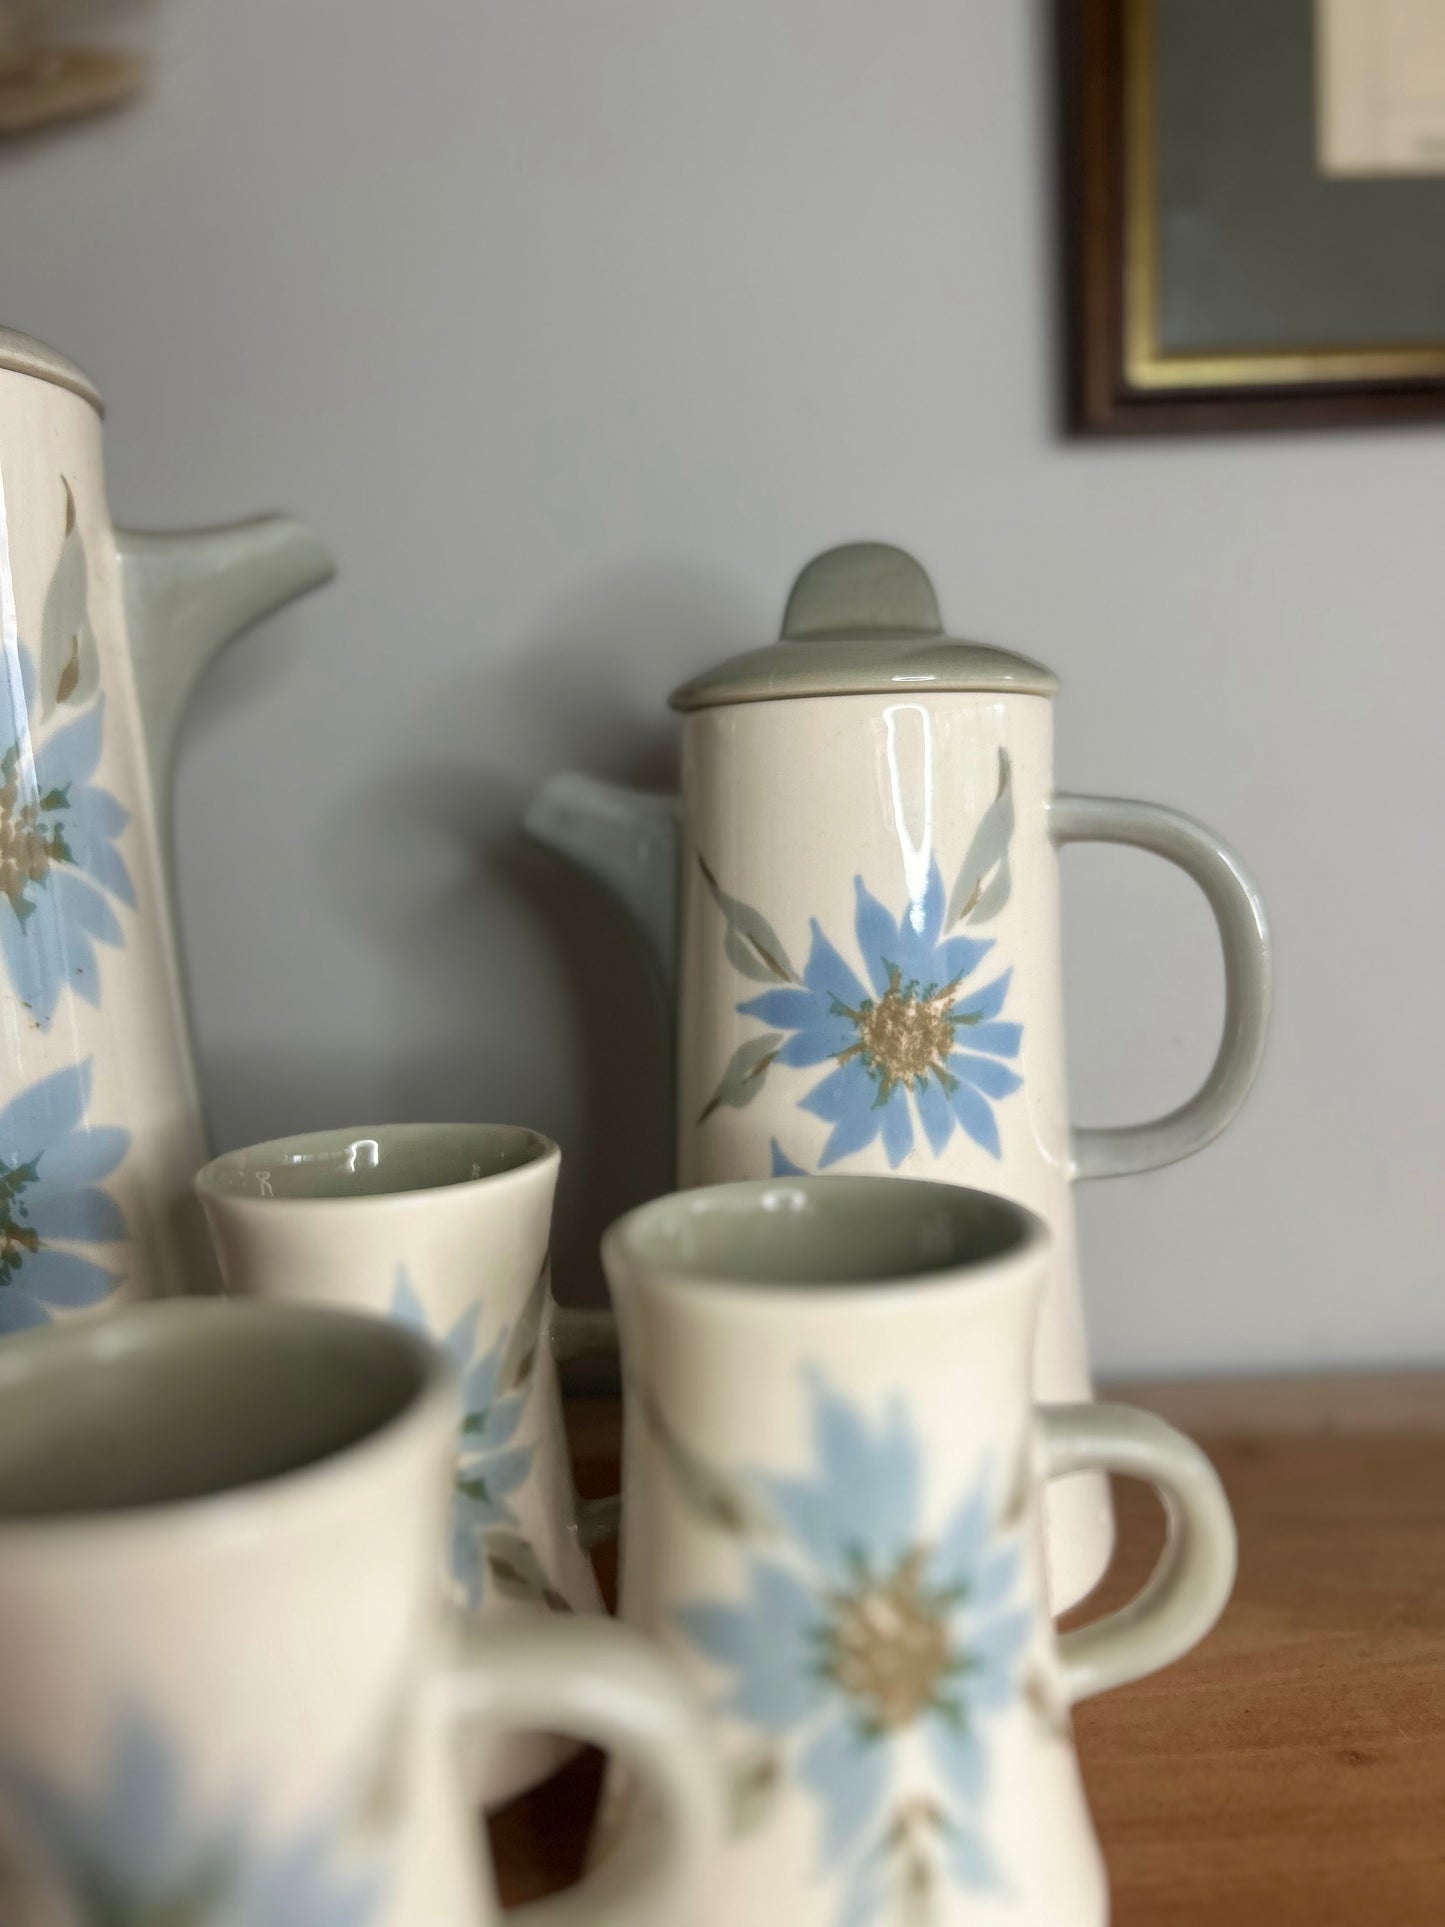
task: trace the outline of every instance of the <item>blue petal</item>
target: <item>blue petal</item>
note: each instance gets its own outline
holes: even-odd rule
[[[945,941],[935,952],[930,975],[940,986],[961,981],[971,975],[983,957],[993,946],[993,940],[964,937],[955,937]],[[960,999],[970,1011],[977,1004],[974,995],[960,992]]]
[[[91,1060],[60,1069],[21,1092],[0,1113],[0,1158],[8,1164],[25,1163],[66,1135],[80,1123],[91,1091]]]
[[[53,788],[62,788],[71,783],[84,783],[95,771],[100,757],[105,700],[102,696],[92,708],[57,732],[37,748],[35,758],[36,772],[41,795]]]
[[[134,887],[125,862],[113,844],[101,837],[67,822],[66,838],[74,863],[111,894],[133,908],[136,902]]]
[[[1025,1610],[1017,1610],[968,1626],[962,1636],[962,1645],[976,1665],[967,1678],[966,1692],[969,1704],[975,1711],[1002,1712],[1016,1697],[1015,1671],[1018,1659],[1032,1636],[1035,1615]]]
[[[912,1150],[914,1141],[911,1117],[907,1103],[902,1094],[902,1087],[896,1087],[887,1100],[881,1105],[883,1143],[890,1167],[895,1169]]]
[[[505,1337],[504,1333],[463,1378],[464,1407],[469,1412],[479,1412],[493,1403],[497,1396]]]
[[[1022,1032],[1021,1024],[1009,1022],[985,1022],[975,1026],[959,1026],[955,1032],[955,1043],[976,1052],[986,1052],[996,1056],[1013,1057],[1018,1054]]]
[[[397,1266],[390,1310],[391,1316],[399,1322],[424,1333],[428,1331],[428,1320],[425,1306],[411,1281],[409,1272],[403,1264]]]
[[[109,1296],[122,1282],[122,1274],[112,1272],[88,1260],[44,1246],[38,1252],[25,1258],[20,1273],[25,1290],[50,1308],[77,1309],[96,1305]]]
[[[773,1138],[770,1143],[771,1164],[770,1175],[774,1177],[795,1176],[808,1175],[803,1168],[792,1161],[782,1150],[777,1139]]]
[[[949,977],[940,973],[938,947],[944,911],[944,892],[941,874],[935,859],[931,864],[923,898],[907,906],[897,926],[894,960],[898,963],[905,981],[945,983]]]
[[[512,1448],[474,1460],[463,1457],[457,1472],[458,1480],[475,1479],[484,1483],[487,1496],[482,1498],[469,1493],[458,1493],[458,1502],[473,1520],[489,1521],[500,1516],[507,1497],[525,1483],[531,1468],[534,1449],[529,1446]]]
[[[481,1310],[480,1302],[473,1302],[464,1309],[442,1339],[442,1346],[459,1370],[464,1372],[470,1364],[475,1346],[476,1328]]]
[[[77,928],[112,946],[123,946],[124,934],[116,914],[106,899],[93,884],[76,872],[63,869],[56,874],[54,888],[56,900],[68,935]]]
[[[770,1027],[790,1031],[806,1030],[829,1014],[830,1000],[825,994],[807,989],[781,988],[767,991],[738,1004],[739,1013],[755,1017]]]
[[[821,993],[829,999],[854,1010],[866,999],[867,991],[824,934],[815,918],[811,923],[812,940],[809,957],[804,973],[804,981],[809,990]]]
[[[983,1020],[991,1019],[997,1016],[1005,1001],[1013,973],[1011,967],[991,983],[961,995],[953,1007],[954,1013],[967,1013]]]
[[[930,1579],[942,1589],[972,1586],[974,1575],[988,1545],[992,1529],[993,1507],[989,1489],[990,1479],[985,1473],[953,1513],[935,1545],[929,1564]]]
[[[37,1195],[44,1186],[85,1184],[109,1176],[124,1159],[130,1147],[130,1133],[118,1125],[73,1130],[45,1148],[40,1182],[32,1195]],[[0,1155],[4,1155],[3,1144],[3,1126],[0,1126]]]
[[[1022,1080],[1018,1074],[996,1059],[955,1052],[949,1059],[948,1068],[952,1074],[995,1099],[1007,1096],[1021,1087]]]
[[[785,1520],[825,1577],[835,1582],[849,1577],[854,1556],[861,1556],[875,1568],[898,1561],[912,1544],[916,1525],[920,1478],[919,1453],[900,1400],[890,1401],[884,1424],[874,1434],[858,1410],[816,1378],[812,1381],[814,1454],[818,1470],[814,1479],[768,1478],[764,1483]]]
[[[948,1830],[946,1854],[949,1869],[955,1884],[971,1891],[1000,1891],[1003,1884],[997,1865],[983,1837],[969,1830],[960,1829],[955,1825]]]
[[[975,1569],[969,1601],[970,1608],[980,1612],[989,1611],[1002,1605],[1014,1591],[1021,1563],[1017,1547],[1007,1544],[994,1551]]]
[[[62,972],[55,939],[53,905],[46,905],[40,915],[31,917],[23,927],[6,901],[0,904],[0,945],[4,949],[8,974],[17,999],[30,1013],[42,1031],[50,1029],[62,984]]]
[[[996,1159],[1002,1154],[997,1125],[990,1103],[968,1083],[959,1082],[950,1094],[950,1105],[965,1133]]]
[[[713,1661],[736,1675],[726,1703],[740,1718],[773,1734],[789,1730],[816,1710],[824,1691],[812,1665],[811,1641],[820,1615],[816,1599],[793,1576],[771,1561],[754,1561],[750,1571],[751,1597],[745,1606],[718,1601],[693,1602],[676,1608],[673,1617],[680,1630]]]
[[[130,821],[130,815],[110,792],[97,786],[87,784],[70,795],[70,807],[65,826],[66,841],[70,843],[75,822],[80,821],[95,836],[111,841],[122,832]]]
[[[463,1449],[470,1445],[491,1450],[508,1443],[517,1431],[525,1411],[525,1399],[518,1393],[504,1398],[493,1399],[483,1412],[467,1414],[468,1418],[481,1418],[480,1426],[464,1433]]]
[[[835,1070],[800,1101],[800,1108],[835,1124],[820,1159],[821,1168],[870,1144],[882,1128],[882,1115],[876,1104],[877,1088],[859,1061],[855,1059]],[[893,1102],[901,1099],[902,1091],[895,1091]]]
[[[125,1239],[128,1234],[124,1218],[116,1202],[105,1191],[92,1187],[67,1188],[38,1184],[27,1190],[24,1200],[29,1227],[43,1239],[60,1239],[81,1242],[106,1242]]]
[[[926,1722],[930,1749],[955,1799],[967,1810],[975,1809],[981,1802],[986,1782],[987,1760],[983,1747],[965,1712],[961,1709],[953,1720],[938,1711],[931,1713]]]
[[[953,1131],[955,1120],[942,1087],[931,1077],[913,1088],[914,1101],[934,1156],[941,1155]]]
[[[892,968],[903,969],[899,927],[883,906],[867,889],[861,877],[855,878],[856,907],[855,912],[855,935],[859,950],[864,959],[875,994],[882,996],[889,988]]]
[[[839,1716],[828,1723],[803,1752],[798,1765],[799,1777],[824,1805],[824,1834],[821,1857],[825,1869],[837,1861],[878,1818],[887,1790],[889,1775],[888,1746],[857,1731]]]

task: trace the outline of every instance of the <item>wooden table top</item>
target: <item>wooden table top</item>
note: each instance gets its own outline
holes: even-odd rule
[[[1115,1393],[1156,1410],[1197,1438],[1221,1471],[1241,1538],[1236,1594],[1218,1628],[1197,1651],[1164,1673],[1080,1706],[1075,1734],[1114,1893],[1113,1927],[1445,1927],[1445,1375],[1131,1386]],[[576,1878],[600,1778],[596,1757],[588,1756],[492,1820],[502,1895],[512,1905]],[[1158,1505],[1141,1486],[1118,1484],[1119,1549],[1112,1571],[1081,1617],[1106,1609],[1137,1589],[1161,1542]],[[576,1400],[569,1417],[583,1492],[615,1487],[619,1413],[612,1400]],[[614,1580],[610,1557],[600,1564],[605,1587]]]

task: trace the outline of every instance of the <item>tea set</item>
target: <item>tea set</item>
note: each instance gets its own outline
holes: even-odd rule
[[[1236,1541],[1226,1498],[1204,1454],[1154,1416],[1092,1398],[1071,1185],[1151,1169],[1204,1147],[1236,1114],[1260,1063],[1272,990],[1265,914],[1244,866],[1199,823],[1158,806],[1053,791],[1051,673],[1024,657],[947,635],[928,575],[901,549],[861,542],[816,557],[794,584],[779,639],[685,683],[678,800],[559,775],[532,801],[527,830],[614,891],[634,919],[673,1013],[678,1190],[626,1214],[602,1242],[612,1313],[572,1311],[553,1300],[548,1252],[559,1147],[520,1124],[383,1124],[286,1137],[207,1160],[168,890],[169,760],[190,688],[223,642],[333,572],[322,544],[286,517],[173,536],[116,531],[104,501],[100,397],[76,367],[30,338],[0,330],[0,1919],[24,1927],[179,1921],[217,1927],[481,1927],[502,1917],[479,1814],[540,1781],[582,1743],[611,1754],[585,1878],[516,1914],[531,1927],[974,1927],[1104,1927],[1109,1895],[1070,1736],[1071,1705],[1173,1663],[1211,1630],[1232,1589]],[[1199,1092],[1164,1118],[1106,1131],[1071,1126],[1065,1088],[1057,850],[1079,840],[1126,842],[1168,858],[1200,884],[1221,932],[1227,1005],[1218,1057]],[[557,1365],[591,1351],[616,1357],[624,1391],[622,1493],[585,1502],[573,1491]],[[1110,1473],[1154,1484],[1168,1516],[1160,1564],[1131,1604],[1061,1635],[1053,1618],[1093,1590],[1113,1551]],[[620,1607],[608,1620],[587,1552],[620,1534]]]

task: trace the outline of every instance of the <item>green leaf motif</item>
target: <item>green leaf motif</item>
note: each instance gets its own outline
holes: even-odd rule
[[[506,1597],[544,1605],[554,1612],[571,1612],[570,1604],[551,1584],[533,1547],[521,1535],[499,1531],[488,1535],[483,1546],[488,1572],[498,1591]]]
[[[800,980],[776,931],[760,912],[723,891],[713,871],[699,853],[698,866],[710,892],[726,920],[725,953],[736,969],[755,982],[797,984]]]
[[[641,1414],[659,1448],[660,1455],[688,1508],[704,1523],[731,1534],[771,1536],[773,1529],[772,1518],[744,1484],[712,1465],[681,1440],[666,1419],[649,1388],[635,1384],[630,1388],[636,1410]]]
[[[528,1294],[509,1337],[500,1368],[498,1384],[502,1396],[519,1390],[530,1382],[534,1369],[549,1300],[550,1258],[548,1254]]]
[[[698,1117],[699,1125],[721,1107],[741,1108],[752,1102],[762,1088],[768,1071],[784,1041],[784,1033],[768,1032],[746,1040],[734,1053],[715,1092]]]
[[[770,1817],[785,1782],[782,1757],[775,1747],[764,1744],[729,1765],[727,1782],[728,1819],[731,1833],[736,1836],[753,1832]]]
[[[1009,854],[1015,823],[1010,759],[1006,750],[999,750],[998,792],[977,826],[950,896],[946,920],[949,927],[963,921],[979,924],[992,920],[1008,903],[1012,885]]]
[[[61,477],[65,498],[65,529],[60,555],[47,593],[42,616],[39,669],[43,715],[50,716],[59,704],[81,705],[89,700],[99,686],[99,656],[88,607],[88,572],[84,548],[77,521],[74,497],[68,481]]]

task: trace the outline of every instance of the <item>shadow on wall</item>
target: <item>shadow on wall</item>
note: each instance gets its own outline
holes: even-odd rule
[[[368,769],[318,834],[317,867],[328,908],[385,969],[394,1019],[348,1063],[230,1063],[217,1066],[231,1093],[229,1136],[285,1112],[289,1128],[375,1117],[486,1117],[529,1123],[558,1136],[565,1152],[554,1247],[559,1296],[589,1301],[602,1293],[596,1246],[606,1223],[631,1204],[669,1188],[672,1175],[667,1023],[641,943],[621,910],[599,888],[524,834],[520,819],[535,789],[554,771],[572,767],[639,788],[668,792],[676,783],[675,728],[666,693],[698,668],[769,633],[767,616],[728,585],[699,572],[660,567],[610,574],[582,587],[509,658],[457,673],[425,689],[397,716],[386,767]]]

